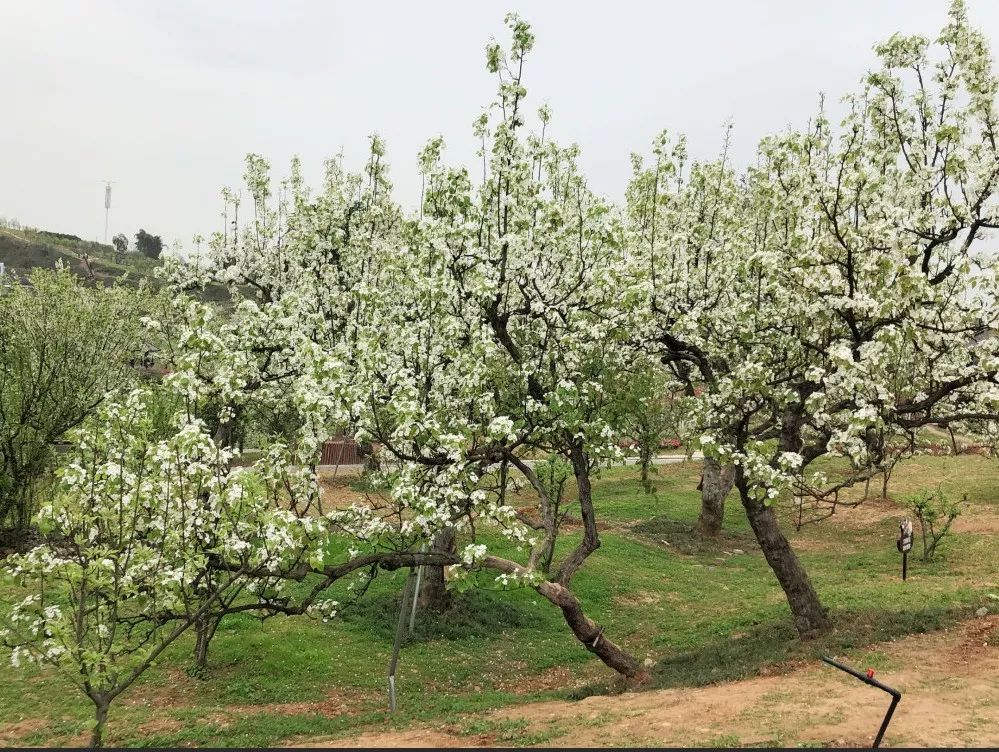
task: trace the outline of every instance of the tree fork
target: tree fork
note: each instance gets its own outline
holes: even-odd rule
[[[205,678],[208,666],[208,657],[210,644],[225,614],[223,609],[222,613],[213,615],[208,613],[196,620],[194,625],[196,640],[195,639],[194,662],[190,673],[198,678]]]
[[[444,565],[424,565],[416,606],[418,610],[440,613],[448,609],[451,604],[451,597],[446,584]],[[456,555],[456,531],[452,526],[438,532],[433,541],[431,552],[447,555]]]

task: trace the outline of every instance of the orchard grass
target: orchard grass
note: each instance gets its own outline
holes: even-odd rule
[[[593,483],[603,544],[577,576],[573,586],[587,609],[612,637],[642,659],[652,659],[650,687],[694,686],[781,671],[791,663],[815,660],[819,654],[848,652],[881,669],[892,668],[866,645],[912,633],[940,629],[992,602],[986,594],[999,592],[999,555],[987,530],[999,514],[999,479],[993,459],[967,455],[958,457],[923,456],[904,462],[893,475],[889,493],[895,500],[924,486],[969,496],[969,521],[943,542],[938,559],[928,564],[910,561],[910,580],[903,584],[894,539],[902,505],[878,500],[797,532],[785,510],[783,524],[834,619],[835,631],[816,641],[797,638],[783,594],[754,542],[736,495],[727,500],[724,535],[716,542],[699,541],[691,532],[698,512],[698,462],[660,466],[652,477],[656,494],[645,493],[635,466],[604,469]],[[470,714],[534,700],[622,691],[625,687],[572,637],[558,611],[531,590],[498,591],[484,574],[478,587],[456,596],[456,606],[444,616],[418,615],[415,636],[403,647],[398,678],[400,711],[391,716],[386,709],[385,674],[405,571],[380,575],[365,597],[332,622],[278,617],[262,623],[244,614],[226,618],[213,642],[205,681],[188,676],[194,637],[182,639],[112,710],[107,743],[116,746],[262,746],[422,724],[510,746],[545,742],[523,724],[484,720]],[[33,667],[17,673],[5,665],[0,690],[0,745],[60,745],[85,743],[92,723],[91,706],[51,669]],[[570,525],[558,547],[563,551],[576,542],[580,528]],[[496,553],[507,553],[502,541],[494,540]]]

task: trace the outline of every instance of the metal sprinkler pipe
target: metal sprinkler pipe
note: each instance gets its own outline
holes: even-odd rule
[[[879,747],[896,708],[902,697],[901,692],[873,678],[873,671],[862,673],[827,656],[822,656],[822,661],[857,678],[866,684],[877,688],[891,695],[892,700],[872,745],[872,749]]]

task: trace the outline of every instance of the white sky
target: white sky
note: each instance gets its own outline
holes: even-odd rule
[[[323,159],[344,149],[349,165],[362,162],[368,134],[377,130],[387,141],[397,196],[411,207],[419,196],[416,154],[428,137],[444,134],[452,161],[472,158],[471,122],[494,94],[495,80],[485,71],[483,48],[492,35],[505,42],[504,13],[514,9],[531,22],[538,40],[525,75],[530,105],[551,104],[555,138],[581,145],[583,164],[595,189],[615,198],[621,195],[629,175],[629,153],[646,151],[656,131],[686,132],[695,159],[717,154],[725,120],[734,120],[734,156],[745,164],[762,135],[807,121],[822,90],[833,100],[854,89],[874,58],[871,45],[897,31],[935,36],[946,21],[947,0],[613,0],[557,0],[344,2],[297,0],[282,2],[101,0],[67,1],[0,0],[0,216],[94,240],[103,236],[103,180],[114,180],[109,236],[121,230],[132,238],[139,227],[190,247],[190,237],[221,229],[219,188],[238,185],[246,151],[263,153],[283,176],[291,155],[300,154],[310,180],[319,178]],[[972,20],[999,48],[999,0],[968,0]]]

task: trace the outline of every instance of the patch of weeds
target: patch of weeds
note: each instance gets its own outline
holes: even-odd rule
[[[959,690],[968,686],[970,681],[960,677],[945,677],[941,678],[935,678],[931,680],[924,680],[919,682],[919,686],[923,688],[938,690]]]
[[[847,718],[845,711],[841,709],[830,711],[819,716],[816,720],[819,720],[828,725],[832,725],[844,722]]]
[[[592,696],[607,694],[607,685],[604,683],[593,683],[574,688],[565,693],[566,699],[573,701],[580,701]]]
[[[633,685],[628,681],[622,681],[620,678],[608,681],[598,681],[570,689],[563,694],[564,698],[570,701],[580,701],[592,696],[614,696],[622,694],[633,689]]]
[[[58,739],[62,741],[67,741],[73,737],[88,734],[93,724],[92,718],[75,720],[62,719],[49,721],[44,728],[33,730],[17,740],[18,744],[34,746],[51,746],[54,739]]]
[[[377,490],[374,484],[373,484],[370,476],[363,474],[352,479],[345,485],[353,491],[362,493]]]
[[[204,681],[208,680],[209,676],[209,670],[207,666],[202,666],[192,663],[184,669],[185,673],[192,678]]]
[[[575,724],[579,726],[589,728],[598,728],[607,724],[620,718],[620,714],[603,711],[596,714],[590,717],[579,719]]]
[[[531,730],[528,721],[524,719],[503,719],[499,720],[485,719],[475,719],[456,728],[457,732],[465,736],[488,736],[498,742],[503,742],[516,746],[529,746],[541,744],[558,737],[563,736],[567,733],[566,729],[555,723],[550,724],[547,728],[539,730]]]
[[[857,661],[866,669],[868,668],[883,671],[895,668],[897,664],[885,653],[881,651],[868,651]]]
[[[746,745],[742,744],[739,736],[735,734],[723,734],[693,745],[697,747],[719,748],[741,747]]]

